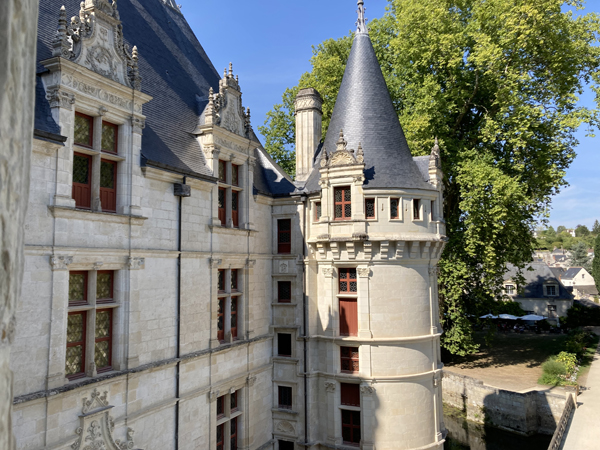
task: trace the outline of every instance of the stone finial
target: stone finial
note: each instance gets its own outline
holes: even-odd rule
[[[244,117],[244,123],[246,135],[248,136],[250,132],[251,128],[251,121],[250,108],[247,108]]]
[[[223,78],[227,78],[227,68],[225,68],[223,74]]]
[[[356,156],[357,162],[362,163],[364,162],[364,154],[361,143],[359,142],[357,151]]]
[[[368,32],[366,24],[367,20],[365,17],[365,13],[366,9],[364,6],[364,1],[362,0],[358,0],[357,4],[358,6],[358,19],[356,23],[357,27],[357,34],[367,34]]]
[[[229,66],[229,76],[233,76],[233,71],[232,64],[230,61]]]
[[[139,66],[138,62],[139,60],[138,49],[135,45],[132,50],[130,80],[133,88],[138,91],[141,90],[141,77],[139,73]]]
[[[340,130],[339,137],[338,142],[337,140],[336,147],[337,145],[336,151],[344,151],[346,150],[347,142],[344,138],[343,130]]]
[[[323,152],[321,157],[320,162],[321,167],[325,167],[327,166],[329,161],[329,157],[328,153],[326,149],[323,149]]]
[[[70,44],[68,40],[68,34],[66,10],[64,4],[60,9],[57,32],[55,37],[52,43],[53,50],[52,52],[53,56],[58,56],[68,58],[70,57]]]

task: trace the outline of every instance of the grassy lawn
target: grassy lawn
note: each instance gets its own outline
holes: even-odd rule
[[[580,370],[578,374],[578,383],[583,386],[587,385],[586,384],[588,374],[595,355],[598,344],[600,341],[600,336],[596,336],[594,343],[594,345],[589,346],[581,360]]]
[[[443,362],[449,371],[454,372],[481,380],[486,384],[500,388],[519,391],[536,387],[538,379],[542,373],[541,364],[549,357],[557,354],[563,350],[567,335],[525,333],[521,334],[513,333],[498,333],[494,335],[490,345],[485,344],[487,332],[476,332],[476,342],[482,345],[478,353],[464,357],[445,358]]]

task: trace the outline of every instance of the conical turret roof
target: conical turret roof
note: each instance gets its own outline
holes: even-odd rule
[[[400,124],[378,61],[365,25],[361,10],[362,2],[359,2],[359,17],[358,28],[349,57],[323,148],[329,152],[335,151],[340,129],[348,143],[348,148],[357,149],[360,143],[364,151],[365,169],[365,188],[404,188],[435,189],[424,178],[413,159]]]

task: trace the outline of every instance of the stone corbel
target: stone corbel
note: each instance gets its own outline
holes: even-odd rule
[[[257,378],[253,375],[249,375],[251,376],[248,376],[246,381],[247,381],[248,386],[253,387],[255,383]]]
[[[410,243],[409,241],[410,249],[410,257],[411,259],[415,259],[419,256],[420,246],[420,242],[418,241],[411,241]]]
[[[339,260],[340,258],[340,252],[339,243],[337,242],[332,242],[331,241],[330,246],[333,256],[334,259]]]
[[[335,392],[336,388],[336,384],[337,383],[328,381],[324,383],[326,391],[331,393]]]
[[[326,248],[324,243],[320,242],[318,242],[317,245],[317,247],[320,257],[324,259],[326,256]]]
[[[381,258],[382,260],[386,260],[388,259],[389,245],[390,244],[389,241],[381,241],[380,244],[380,252]]]
[[[330,267],[323,267],[322,270],[323,274],[325,278],[332,278],[333,276],[333,268],[329,266]]]
[[[145,258],[137,257],[129,257],[128,262],[128,266],[130,270],[135,270],[144,269],[145,267]]]
[[[367,260],[371,260],[372,256],[372,242],[370,241],[364,241],[364,258]]]
[[[353,177],[353,181],[355,185],[359,186],[363,185],[364,179],[365,178],[361,175],[357,176],[355,176]]]
[[[422,252],[422,257],[423,259],[427,259],[430,257],[430,253],[432,253],[433,249],[432,247],[431,249],[431,242],[427,241],[425,243],[424,241],[424,246]]]
[[[214,269],[218,268],[222,263],[222,260],[220,259],[211,258],[209,261],[211,268]]]
[[[435,265],[437,266],[429,267],[429,275],[434,276],[438,276],[440,271],[439,266]]]
[[[397,241],[396,244],[396,253],[395,255],[396,259],[403,259],[404,255],[405,242],[403,241]]]
[[[358,266],[357,269],[357,273],[360,278],[368,278],[370,275],[370,268],[366,266]]]
[[[348,257],[350,260],[354,260],[356,258],[355,247],[355,243],[352,241],[348,241],[346,244],[347,251],[348,255]]]
[[[53,271],[60,270],[68,270],[68,266],[73,263],[73,257],[71,256],[51,256],[50,261],[51,266]]]
[[[98,261],[93,264],[93,270],[98,271],[101,267],[103,264],[103,262]]]
[[[100,106],[98,109],[98,115],[102,117],[108,112],[108,109],[103,106]]]
[[[251,259],[247,259],[246,262],[247,267],[250,268],[254,268],[256,264],[256,260]]]

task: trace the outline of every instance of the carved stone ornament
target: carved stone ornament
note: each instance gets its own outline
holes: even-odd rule
[[[98,408],[102,408],[108,406],[108,401],[107,397],[108,395],[108,391],[106,391],[101,395],[95,387],[91,395],[89,401],[87,397],[83,399],[83,404],[82,413],[85,414],[94,409]]]
[[[60,10],[57,31],[56,35],[52,43],[53,55],[70,60],[82,65],[95,72],[114,81],[137,90],[141,90],[141,79],[139,73],[137,47],[130,53],[128,45],[124,43],[122,27],[116,1],[100,0],[85,0],[82,4],[78,16],[73,16],[69,23],[64,5]]]
[[[256,382],[257,378],[255,377],[257,376],[251,375],[247,377],[247,382],[248,386],[253,387]]]
[[[127,428],[125,441],[114,439],[113,435],[114,429],[114,422],[108,411],[104,410],[97,413],[86,416],[80,416],[81,426],[76,430],[76,434],[80,437],[70,447],[74,450],[130,450],[134,448],[134,442],[133,437],[134,431],[131,427]]]
[[[283,274],[287,274],[289,271],[289,267],[287,262],[280,262],[279,269],[279,273]]]
[[[370,268],[368,267],[357,267],[357,273],[359,277],[364,278],[368,278],[370,274]]]
[[[58,88],[54,87],[47,90],[46,97],[49,103],[51,108],[61,107],[72,111],[73,104],[75,103],[75,95],[67,92],[62,91]]]
[[[134,133],[141,134],[142,134],[142,131],[145,127],[145,120],[133,116],[130,118]]]
[[[435,276],[439,276],[440,272],[440,270],[439,266],[435,265],[437,266],[430,267],[429,270],[429,275]]]
[[[339,138],[336,144],[336,150],[331,155],[327,155],[325,151],[321,159],[321,167],[351,165],[359,163],[354,154],[354,149],[347,150],[347,142],[344,138],[343,130],[340,130]],[[362,159],[362,147],[360,147],[361,157]]]
[[[331,393],[335,392],[336,388],[336,383],[334,382],[325,382],[324,384],[327,392],[331,392]]]
[[[331,278],[333,275],[333,268],[331,267],[324,267],[322,270],[324,277],[329,278]]]
[[[213,269],[217,268],[222,264],[222,260],[220,259],[211,258],[210,261],[210,265]]]
[[[133,109],[136,113],[142,113],[142,105],[138,103],[134,103],[129,99],[125,99],[119,96],[106,91],[96,86],[93,86],[79,80],[71,75],[62,72],[60,81],[61,85],[65,86],[102,101],[110,103],[115,106],[130,111]]]
[[[129,257],[128,262],[128,266],[130,270],[134,270],[143,269],[145,268],[145,258],[137,257]]]
[[[256,264],[256,260],[251,259],[247,259],[247,266],[250,268],[254,268]]]
[[[360,388],[361,393],[364,395],[371,395],[375,392],[375,388],[373,386],[369,385],[361,385]]]
[[[102,266],[103,264],[104,263],[99,261],[93,264],[93,270],[99,270]]]
[[[208,393],[208,397],[210,402],[212,403],[212,402],[216,401],[219,396],[220,391],[218,390],[213,390]]]
[[[50,260],[51,266],[52,266],[52,270],[68,270],[68,266],[73,263],[73,257],[71,256],[52,256]]]
[[[283,420],[277,424],[276,430],[286,434],[291,435],[295,434],[295,428],[290,422]]]

